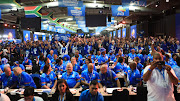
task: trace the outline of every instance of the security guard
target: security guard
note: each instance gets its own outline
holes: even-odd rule
[[[66,68],[67,70],[68,71],[62,74],[62,78],[60,79],[65,79],[66,80],[69,87],[72,88],[77,88],[80,84],[80,77],[78,73],[74,71],[73,70],[73,65],[70,63],[68,63]]]
[[[85,87],[88,87],[89,86],[91,81],[94,80],[98,80],[99,85],[102,89],[102,85],[100,84],[100,80],[98,72],[97,72],[93,70],[94,66],[91,62],[88,66],[88,69],[83,71],[81,74],[81,81],[84,86],[85,84]]]
[[[26,86],[30,86],[36,88],[36,86],[31,76],[27,73],[23,71],[22,70],[20,67],[15,67],[14,69],[13,67],[14,75],[17,76],[18,86],[16,87],[21,88],[25,88]]]
[[[120,82],[115,73],[115,72],[109,69],[108,70],[108,65],[105,64],[101,66],[100,70],[99,75],[101,82],[102,85],[108,87],[106,88],[116,87],[120,87]]]
[[[11,72],[10,65],[6,64],[4,69],[4,73],[2,73],[0,78],[0,82],[2,82],[2,87],[3,89],[7,87],[12,88],[16,82],[17,78],[14,74],[14,73],[12,70]]]
[[[47,64],[44,66],[43,73],[41,76],[41,84],[42,88],[47,89],[55,89],[55,88],[57,84],[57,78],[55,74],[52,70],[51,65]]]
[[[131,62],[129,66],[131,67],[128,67],[125,73],[124,79],[126,83],[126,86],[130,85],[135,86],[139,85],[139,84],[141,77],[139,70],[137,68],[137,64],[135,62]]]

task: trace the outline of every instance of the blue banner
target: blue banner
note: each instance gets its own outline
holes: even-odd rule
[[[1,8],[0,10],[0,20],[1,18]]]
[[[85,10],[86,6],[85,5],[82,7],[68,7],[68,16],[85,16]]]
[[[42,41],[45,41],[46,39],[46,35],[42,35]]]
[[[112,15],[113,16],[129,16],[129,7],[128,6],[124,6],[124,7],[120,5],[111,5]]]
[[[52,35],[49,35],[49,41],[52,41]]]
[[[113,31],[113,38],[117,37],[116,36],[116,31]]]
[[[16,39],[16,33],[15,29],[4,29],[4,35],[2,36],[6,36],[4,37],[10,40],[13,39]]]
[[[59,1],[58,4],[59,2],[59,7],[82,7],[83,5],[83,1],[73,0],[57,0]]]
[[[54,30],[54,26],[48,26],[47,32],[48,31],[49,31],[53,32]]]
[[[118,38],[122,37],[121,36],[121,29],[119,29],[118,32]]]
[[[112,32],[110,32],[110,37],[112,37]]]
[[[48,30],[48,26],[50,25],[41,23],[41,30]]]
[[[122,5],[124,6],[125,5],[138,6],[146,6],[146,0],[122,0]]]
[[[126,28],[123,28],[122,31],[122,38],[125,38],[126,36]]]
[[[33,35],[33,40],[36,41],[38,41],[38,35],[36,34]]]
[[[96,33],[100,33],[108,27],[97,27],[96,29]]]
[[[96,33],[91,33],[90,36],[94,36],[95,34]]]
[[[54,36],[55,40],[62,41],[60,40],[67,42],[69,41],[69,35],[65,34],[56,34],[58,33],[54,34],[55,38]]]
[[[23,37],[24,41],[28,41],[29,40],[30,42],[30,31],[24,30],[23,31]]]
[[[131,26],[131,36],[132,38],[136,38],[136,33],[137,35],[136,29],[136,25],[132,25],[134,26]]]

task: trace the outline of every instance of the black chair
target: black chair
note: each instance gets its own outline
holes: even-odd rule
[[[36,83],[36,88],[39,89],[41,88],[41,82],[40,75],[38,74],[32,74],[31,77],[33,78],[35,85]]]
[[[17,101],[21,98],[19,94],[13,95],[12,95],[9,93],[5,94],[10,98],[11,101]]]
[[[112,101],[129,101],[129,91],[126,89],[125,89],[122,91],[113,90],[112,97]]]
[[[144,87],[140,86],[138,87],[137,88],[137,101],[147,101],[147,96],[148,90],[147,92],[147,87]]]

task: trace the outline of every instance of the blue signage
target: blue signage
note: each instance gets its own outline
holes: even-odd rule
[[[48,30],[48,26],[50,25],[41,23],[41,30]]]
[[[66,32],[66,30],[60,27],[56,27],[56,31],[57,33],[61,33],[65,34]]]
[[[120,5],[111,5],[112,15],[113,16],[129,16],[129,7],[125,6],[124,7]]]
[[[137,35],[136,29],[136,25],[132,25],[134,26],[131,26],[131,36],[132,38],[136,38],[136,33]]]
[[[67,42],[69,41],[69,35],[65,34],[56,34],[58,33],[54,34],[54,35],[55,40],[62,41],[60,40]]]
[[[126,28],[123,28],[122,31],[122,38],[125,38],[126,36]]]
[[[38,36],[39,35],[35,34],[33,36],[34,41],[38,41]]]
[[[47,32],[48,31],[49,31],[53,32],[54,30],[54,26],[48,26]]]
[[[1,8],[0,10],[0,20],[1,18]]]
[[[82,7],[68,7],[68,16],[85,16],[85,10],[86,6],[85,5]]]
[[[59,2],[59,7],[82,7],[83,5],[83,1],[73,0],[57,0],[59,1],[58,4]]]
[[[30,42],[30,31],[24,30],[23,31],[23,37],[24,41],[28,41],[29,40]]]
[[[52,41],[52,35],[49,35],[49,41]]]
[[[42,41],[45,41],[46,39],[46,35],[42,35]]]
[[[146,6],[146,0],[122,0],[122,5],[124,6],[125,5],[138,6]]]
[[[114,39],[116,35],[116,31],[113,31],[113,37]]]
[[[118,38],[122,37],[121,36],[121,29],[119,29],[118,32]]]

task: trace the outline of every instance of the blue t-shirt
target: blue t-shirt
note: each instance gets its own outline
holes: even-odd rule
[[[55,64],[55,69],[57,69],[58,74],[60,71],[60,74],[64,73],[66,70],[66,68],[63,68],[62,64],[61,67],[58,63],[56,66]]]
[[[88,65],[86,64],[83,65],[81,70],[83,71],[88,69]],[[95,66],[94,64],[94,70],[97,71],[96,67]]]
[[[133,61],[135,57],[136,57],[138,56],[134,53],[135,54],[129,53],[128,55]]]
[[[81,73],[79,72],[81,72],[80,65],[79,64],[75,64],[75,66],[73,66],[73,71]]]
[[[116,74],[122,71],[123,69],[123,65],[122,67],[121,63],[118,62],[114,68],[115,69],[113,69]]]
[[[65,79],[66,80],[69,87],[72,88],[76,85],[76,83],[80,82],[80,77],[78,73],[74,71],[72,71],[69,76],[67,72],[63,73],[61,79]]]
[[[98,82],[99,84],[100,82],[99,74],[95,71],[93,70],[92,74],[91,72],[90,74],[88,70],[84,70],[81,74],[81,80],[86,81],[88,83],[89,83],[93,80],[97,80]]]
[[[97,92],[97,95],[95,96],[90,93],[89,90],[86,90],[82,92],[79,98],[79,101],[104,101],[104,98],[101,93]]]
[[[16,78],[18,78],[17,82],[18,80],[18,88],[22,87],[23,86],[27,86],[25,87],[30,86],[36,88],[36,86],[33,79],[32,78],[28,73],[24,72],[23,72]]]
[[[19,67],[24,71],[25,69],[24,65],[20,64],[19,63]],[[12,69],[18,66],[15,65],[13,66],[12,66],[11,70],[14,70]]]
[[[103,63],[108,60],[108,55],[106,53],[105,56],[101,55],[99,56],[98,60],[98,64],[99,64]]]
[[[49,88],[52,88],[54,86],[54,82],[58,79],[57,78],[54,72],[52,70],[51,73],[48,75],[45,73],[44,72],[41,76],[41,86],[44,86],[45,84],[47,87],[49,82],[50,86]]]
[[[1,74],[0,80],[2,83],[3,87],[1,88],[10,87],[15,83],[16,83],[17,79],[17,77],[15,76],[13,71],[11,71],[11,75],[10,76],[6,76],[5,72]]]
[[[54,53],[52,56],[49,54],[48,53],[47,58],[49,58],[49,60],[54,59]]]
[[[28,65],[32,65],[32,62],[29,58],[27,64],[24,60],[22,63],[24,66]]]

